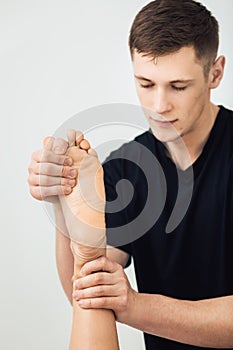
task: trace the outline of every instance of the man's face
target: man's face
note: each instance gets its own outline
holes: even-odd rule
[[[209,84],[204,77],[203,66],[196,58],[194,49],[191,47],[185,47],[180,50],[172,54],[160,56],[155,60],[151,57],[140,54],[135,51],[133,59],[133,67],[135,76],[137,92],[140,102],[143,107],[153,133],[160,141],[165,142],[174,141],[181,136],[185,142],[190,141],[197,136],[198,129],[205,126],[209,116],[210,104],[210,91]]]

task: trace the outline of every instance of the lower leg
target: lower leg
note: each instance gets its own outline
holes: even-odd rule
[[[68,150],[68,154],[73,158],[74,165],[78,170],[78,182],[70,195],[60,197],[61,203],[71,239],[71,247],[74,257],[74,278],[78,278],[81,267],[87,262],[106,254],[105,219],[104,209],[105,205],[105,194],[103,176],[103,170],[98,160],[97,155],[81,137],[77,143],[78,147],[72,147]],[[79,306],[77,301],[73,299],[73,317],[71,337],[69,350],[110,350],[118,350],[119,348],[114,311],[105,309],[83,309]],[[95,188],[100,198],[99,202],[92,196],[93,192],[90,187]],[[85,193],[88,198],[85,202]],[[93,186],[93,180],[96,180]]]

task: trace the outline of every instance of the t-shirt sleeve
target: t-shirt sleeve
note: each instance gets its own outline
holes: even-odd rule
[[[131,243],[125,244],[117,244],[122,241],[122,234],[128,235],[127,228],[127,220],[126,209],[123,204],[119,206],[119,201],[118,194],[116,188],[117,183],[121,180],[121,164],[120,160],[115,159],[110,161],[110,157],[105,160],[103,164],[104,176],[105,191],[106,197],[106,205],[105,216],[106,226],[107,244],[115,247],[129,254],[129,258],[127,263],[125,267],[129,266],[131,262],[132,248]],[[117,233],[118,232],[117,228],[121,228],[119,230],[121,236],[118,240]],[[112,206],[113,202],[117,202],[118,199],[118,206]]]
[[[232,158],[230,170],[230,176],[229,185],[230,201],[230,214],[229,212],[230,218],[231,232],[232,242],[233,240],[233,158]]]

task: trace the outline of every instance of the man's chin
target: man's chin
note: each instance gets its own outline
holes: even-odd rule
[[[182,138],[181,137],[177,132],[176,130],[172,130],[168,132],[156,130],[152,128],[150,129],[152,133],[155,137],[156,139],[163,143],[174,142],[175,142]]]

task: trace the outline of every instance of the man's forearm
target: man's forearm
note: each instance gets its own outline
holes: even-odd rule
[[[179,342],[192,345],[204,347],[227,348],[233,348],[233,296],[229,296],[220,298],[197,301],[188,301],[175,299],[159,295],[141,294],[136,292],[134,302],[132,307],[125,317],[125,323],[128,325],[148,333]]]
[[[74,270],[74,262],[73,255],[70,248],[70,241],[64,218],[59,202],[58,201],[58,205],[54,205],[54,210],[56,230],[56,260],[58,273],[61,284],[65,293],[71,304],[73,303],[72,294],[73,289],[72,282],[72,278]]]

